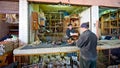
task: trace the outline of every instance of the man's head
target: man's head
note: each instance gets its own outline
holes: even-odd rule
[[[89,26],[89,22],[84,22],[86,23],[82,23],[80,27],[80,31],[83,32],[87,30],[88,30]]]
[[[71,31],[72,27],[72,24],[68,24],[68,27]]]

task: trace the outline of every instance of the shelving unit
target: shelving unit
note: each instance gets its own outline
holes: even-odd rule
[[[69,21],[65,21],[64,24],[65,22],[64,27],[64,33],[67,33],[65,32],[68,27],[67,25],[70,23],[71,23],[74,30],[79,33],[80,31],[80,19],[79,15],[75,14],[69,16]]]
[[[75,17],[71,17],[70,20],[71,24],[72,22],[73,28],[74,30],[79,31],[80,25],[80,17],[76,16],[78,17],[73,18]]]
[[[46,19],[45,20],[41,20],[39,24],[39,28],[37,34],[40,40],[45,41],[50,41],[48,40],[53,41],[61,40],[66,34],[66,30],[68,26],[67,26],[70,22],[73,26],[73,30],[74,28],[76,32],[78,32],[80,27],[80,17],[79,16],[75,14],[76,15],[71,15],[67,17],[69,17],[66,22],[64,14],[63,12],[48,12],[50,13],[46,13],[44,14]],[[41,24],[42,22],[42,26]]]
[[[120,34],[120,10],[112,12],[102,15],[101,18],[101,31],[102,35],[116,36],[119,36]]]
[[[51,39],[55,41],[55,40],[60,40],[63,37],[63,28],[64,26],[63,26],[63,12],[49,12],[49,13],[45,13],[45,17],[46,17],[45,26],[40,26],[40,29],[39,29],[39,37],[40,39],[45,39],[46,37],[51,37]],[[41,37],[41,38],[40,37]]]
[[[46,21],[47,19],[46,24],[46,29],[47,29],[53,32],[54,33],[60,33],[64,31],[62,31],[63,29],[63,13],[61,12],[50,12],[52,13],[47,13],[46,16],[47,18]],[[61,28],[61,29],[60,30],[60,28]]]

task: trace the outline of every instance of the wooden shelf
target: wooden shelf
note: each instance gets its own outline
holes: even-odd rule
[[[38,38],[43,39],[47,36],[56,37],[57,36],[62,38],[63,36],[63,26],[64,28],[63,23],[63,12],[48,12],[50,13],[45,13],[46,20],[45,25],[46,23],[45,27],[43,27],[44,30],[45,28],[45,31],[43,31],[44,34],[39,33],[37,34],[44,37],[40,37]],[[54,39],[52,40],[57,40],[55,39]],[[47,32],[48,31],[50,32]],[[42,28],[41,28],[41,29],[42,29]]]
[[[70,22],[72,24],[74,29],[79,31],[80,25],[80,21],[78,16],[71,17],[71,15],[69,20],[68,18],[69,22],[67,21],[66,23],[65,19],[66,20],[64,16],[64,13],[62,12],[48,12],[50,13],[46,13],[44,14],[46,19],[44,22],[45,26],[44,24],[44,27],[42,27],[38,26],[41,28],[38,28],[37,34],[40,40],[42,41],[43,40],[44,41],[48,39],[45,37],[49,37],[48,36],[52,38],[56,38],[55,39],[51,39],[51,41],[56,41],[61,39],[65,36],[66,32],[65,32],[67,28],[66,24],[67,26]]]
[[[108,13],[101,16],[101,31],[102,35],[110,35],[108,36],[113,35],[120,35],[119,31],[120,33],[120,16],[119,18],[120,14],[120,10],[117,11]]]

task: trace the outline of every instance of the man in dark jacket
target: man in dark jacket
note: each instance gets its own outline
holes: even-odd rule
[[[73,30],[72,24],[68,24],[68,27],[66,31],[66,34],[69,40],[71,37],[71,33],[75,33],[74,28]]]
[[[97,36],[87,28],[89,28],[89,22],[88,22],[81,24],[80,28],[81,26],[81,30],[80,31],[82,32],[76,44],[80,49],[80,68],[96,68],[97,53],[96,49],[97,43]]]

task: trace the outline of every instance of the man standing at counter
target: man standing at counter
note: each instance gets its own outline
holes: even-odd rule
[[[97,48],[97,38],[95,34],[91,31],[89,29],[89,22],[88,22],[81,24],[80,28],[81,27],[80,29],[81,33],[81,34],[78,40],[77,41],[76,45],[80,48],[80,68],[96,68],[97,53],[96,46]]]

